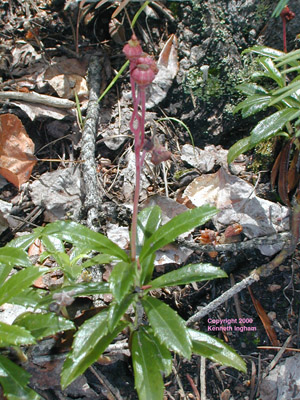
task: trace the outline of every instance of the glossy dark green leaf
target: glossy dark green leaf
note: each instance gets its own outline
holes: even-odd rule
[[[13,346],[26,345],[35,343],[35,339],[32,335],[30,331],[22,327],[15,326],[6,324],[2,322],[0,322],[0,347],[5,347],[13,345]]]
[[[214,337],[202,332],[197,331],[192,329],[188,329],[189,335],[191,337],[192,345],[192,349],[193,353],[202,355],[206,357],[206,354],[210,353],[214,351],[210,346],[216,347],[219,350],[215,353],[207,355],[208,358],[223,365],[226,365],[234,368],[246,373],[247,371],[246,365],[242,358],[229,346],[222,341]],[[203,346],[207,345],[207,350],[203,352]]]
[[[251,132],[250,141],[250,146],[254,147],[259,143],[268,139],[274,135],[288,122],[299,117],[300,113],[299,109],[290,108],[278,111],[259,122]]]
[[[135,267],[134,263],[130,263],[121,261],[114,266],[109,279],[110,287],[112,293],[116,301],[119,302],[127,295],[133,286],[134,282],[135,274]]]
[[[159,370],[166,376],[170,375],[172,371],[172,355],[171,353],[166,346],[159,341],[154,334],[152,329],[148,326],[143,328],[145,332],[153,343],[155,347],[156,360],[157,360]]]
[[[242,110],[242,114],[243,118],[247,117],[263,110],[267,107],[269,102],[271,98],[271,96],[267,95],[252,95],[240,103],[235,107],[234,112],[235,113],[241,110]]]
[[[27,267],[33,266],[29,258],[27,253],[22,249],[17,248],[13,247],[6,246],[1,248],[0,249],[0,264],[9,265],[13,267],[14,266]]]
[[[21,305],[25,307],[37,307],[37,306],[42,299],[45,294],[45,291],[40,289],[29,287],[30,288],[26,288],[19,293],[10,298],[9,302],[10,304],[14,304]]]
[[[46,268],[40,268],[36,266],[31,266],[16,273],[5,282],[0,288],[0,305],[7,302],[18,293],[20,293],[24,289],[31,285],[35,280],[49,270]]]
[[[227,274],[221,269],[210,264],[190,264],[162,275],[154,280],[149,282],[152,288],[160,288],[168,286],[183,285],[188,284],[192,282],[199,282],[201,281],[227,277]]]
[[[280,51],[276,49],[264,46],[256,45],[254,46],[249,48],[245,50],[244,50],[242,54],[249,53],[251,52],[259,55],[262,56],[274,58],[276,58],[285,54],[287,54],[282,51]]]
[[[300,53],[300,49],[298,49],[293,51],[292,51],[284,54],[276,59],[276,63],[277,67],[280,67],[288,64],[291,65],[295,65],[296,67],[297,63],[299,68]],[[295,64],[296,61],[296,66]]]
[[[141,268],[140,281],[140,286],[145,285],[143,284],[148,284],[152,276],[153,272],[155,266],[154,263],[156,256],[156,254],[154,253],[143,259],[140,263]]]
[[[204,205],[204,206],[192,209],[178,215],[162,226],[152,235],[150,237],[145,243],[141,251],[140,256],[141,261],[146,257],[174,240],[181,234],[189,231],[197,226],[204,224],[216,214],[219,212],[215,207],[208,205]]]
[[[42,238],[42,242],[43,244],[49,252],[58,252],[63,253],[65,250],[64,245],[62,240],[52,235],[43,235]]]
[[[272,14],[272,17],[277,17],[279,16],[281,12],[287,4],[288,4],[289,0],[280,0],[277,4],[277,5],[275,9]]]
[[[250,136],[247,137],[242,139],[241,139],[238,141],[229,149],[227,157],[228,164],[229,164],[235,160],[239,155],[251,149],[254,146],[250,146]]]
[[[158,206],[149,207],[144,209],[138,214],[137,227],[137,254],[139,254],[144,243],[159,227],[161,223],[161,210]]]
[[[161,343],[165,345],[170,350],[172,350],[188,359],[191,357],[191,341],[186,328],[184,320],[172,309],[169,306],[155,298],[149,297],[142,299],[142,304],[155,335]]]
[[[0,262],[0,288],[8,276],[13,267],[12,265],[6,264],[1,264]]]
[[[118,246],[105,236],[97,232],[95,232],[80,224],[70,221],[56,221],[56,222],[49,224],[44,228],[43,232],[43,236],[52,235],[65,241],[71,243],[79,248],[88,249],[100,252],[105,254],[109,254],[114,256],[121,260],[128,261],[129,258],[125,251]]]
[[[95,256],[82,263],[81,266],[82,269],[87,268],[91,266],[98,265],[106,264],[110,263],[115,260],[115,257],[107,254],[99,254]]]
[[[131,304],[137,301],[138,295],[139,294],[130,294],[126,296],[125,296],[120,303],[114,301],[110,304],[108,318],[108,322],[109,330],[112,331],[116,326],[123,316]]]
[[[264,68],[264,70],[268,72],[268,74],[269,78],[273,79],[278,85],[279,87],[283,87],[285,84],[285,78],[277,68],[276,68],[274,63],[271,58],[265,57],[259,60],[260,65]]]
[[[39,301],[38,305],[39,307],[46,306],[50,304],[54,301],[52,295],[64,292],[65,295],[72,297],[95,295],[110,293],[109,284],[104,282],[82,282],[66,286],[62,288],[54,289],[56,290],[51,291],[49,295],[45,296]]]
[[[268,95],[268,91],[263,87],[255,83],[245,83],[241,84],[236,87],[239,91],[248,96],[259,95]]]
[[[278,103],[283,100],[287,99],[287,101],[289,97],[293,95],[298,91],[300,90],[300,81],[295,81],[288,85],[283,88],[277,90],[272,93],[272,99],[269,104],[269,106],[271,106]]]
[[[9,242],[9,247],[13,247],[18,248],[25,250],[39,237],[44,228],[43,227],[39,227],[35,229],[34,229],[33,233],[27,235],[23,235],[18,237],[14,239]]]
[[[156,358],[156,348],[153,342],[149,338],[143,329],[134,332],[132,336],[132,345],[131,350],[134,373],[135,385],[140,400],[163,400],[164,386],[163,381]]]
[[[72,350],[68,355],[63,367],[61,375],[61,384],[63,388],[67,387],[70,383],[83,373],[88,367],[96,361],[122,329],[128,325],[128,323],[121,321],[112,332],[108,332],[108,311],[104,310],[86,321],[79,329],[75,336],[72,346]]]
[[[44,337],[53,335],[59,332],[68,330],[75,329],[73,322],[64,318],[53,313],[49,313],[45,314],[26,312],[17,317],[14,322],[13,326],[17,325],[26,329],[31,332],[31,333],[37,341]]]
[[[27,386],[30,378],[30,374],[14,363],[8,359],[1,355],[0,356],[0,383],[3,389],[4,395],[7,400],[42,400],[42,398],[35,392]]]

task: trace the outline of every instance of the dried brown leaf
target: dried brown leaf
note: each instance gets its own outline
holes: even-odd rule
[[[281,153],[282,153],[280,161],[279,169],[278,186],[278,192],[280,196],[280,197],[284,204],[290,206],[290,202],[288,194],[288,173],[289,163],[290,153],[292,145],[292,141],[289,141],[284,147]]]
[[[262,322],[266,332],[273,346],[279,346],[280,344],[277,338],[276,332],[275,331],[271,324],[271,322],[268,316],[262,306],[260,302],[254,296],[252,291],[250,287],[248,287],[249,292],[253,303],[258,315]]]
[[[34,151],[34,144],[28,135],[20,119],[16,116],[12,114],[4,114],[0,116],[0,174],[18,188],[29,179],[33,168],[37,161],[36,157],[33,155]]]
[[[299,182],[300,175],[299,172],[300,157],[299,156],[299,149],[297,149],[294,154],[291,162],[290,165],[288,173],[288,193],[289,193],[296,188]]]
[[[131,0],[123,0],[123,1],[119,6],[114,12],[112,15],[111,19],[112,17],[112,19],[116,17],[126,6],[129,2]]]

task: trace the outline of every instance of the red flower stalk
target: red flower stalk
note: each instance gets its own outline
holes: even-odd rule
[[[158,70],[157,69],[155,61],[148,55],[143,52],[139,42],[134,34],[131,39],[124,47],[123,51],[128,59],[130,60],[130,78],[132,94],[133,104],[134,109],[130,123],[130,128],[134,135],[135,141],[136,182],[134,198],[132,223],[131,232],[131,259],[136,262],[136,242],[137,226],[138,204],[140,189],[140,184],[141,170],[146,152],[143,148],[144,143],[144,132],[146,105],[146,87],[152,83]],[[139,106],[141,109],[141,116],[139,113]],[[142,148],[143,150],[141,155]]]
[[[281,11],[280,15],[282,19],[283,29],[283,43],[284,51],[286,54],[287,50],[287,46],[286,33],[286,22],[288,22],[292,20],[295,16],[295,13],[290,10],[288,6],[285,6],[283,10]]]

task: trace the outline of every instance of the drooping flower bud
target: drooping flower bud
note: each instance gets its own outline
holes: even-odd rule
[[[146,55],[139,57],[136,61],[136,66],[132,73],[132,77],[135,82],[136,83],[140,86],[143,87],[147,86],[152,83],[158,70],[155,62],[150,56]]]
[[[171,157],[171,152],[170,152],[167,150],[161,145],[157,145],[152,149],[152,153],[151,162],[155,165],[157,165],[164,161],[166,161],[170,159]]]
[[[125,46],[124,45],[123,51],[128,60],[133,61],[134,61],[139,57],[142,55],[143,51],[139,41],[135,35],[133,34],[131,38]]]
[[[281,18],[287,20],[285,21],[290,21],[295,17],[295,13],[290,10],[288,6],[285,6],[283,10],[282,10],[280,14]]]

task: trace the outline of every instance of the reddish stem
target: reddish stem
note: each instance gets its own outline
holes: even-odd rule
[[[286,33],[286,18],[282,18],[283,26],[283,48],[285,53],[287,53],[287,48]]]

